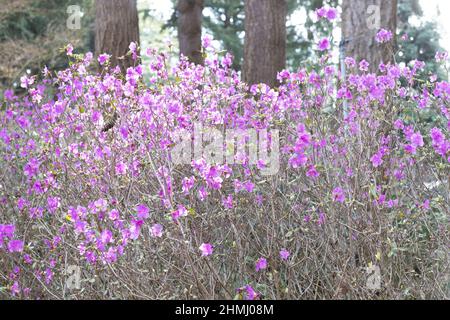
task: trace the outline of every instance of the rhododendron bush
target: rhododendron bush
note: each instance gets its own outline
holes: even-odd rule
[[[56,72],[45,69],[41,78],[25,76],[20,83],[28,94],[20,98],[6,91],[0,115],[0,296],[5,298],[54,299],[72,298],[227,299],[398,298],[448,298],[449,245],[450,84],[422,74],[423,62],[413,61],[409,66],[381,65],[378,76],[367,71],[367,62],[346,58],[347,76],[344,80],[331,60],[328,45],[322,45],[318,63],[293,72],[279,72],[280,87],[245,84],[231,67],[231,56],[205,48],[205,66],[191,65],[185,59],[173,64],[166,54],[148,50],[144,52],[149,63],[141,64],[134,44],[129,49],[137,64],[125,73],[109,66],[109,56],[75,55],[68,46],[69,69]],[[220,138],[215,158],[207,154],[208,137],[198,140],[195,135],[226,133],[228,129],[238,132],[235,146]],[[256,153],[252,135],[265,142],[268,153]],[[180,160],[174,152],[182,144],[187,151]]]

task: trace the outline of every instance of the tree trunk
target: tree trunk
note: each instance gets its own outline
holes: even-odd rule
[[[96,17],[95,22],[96,26],[95,43],[95,51],[97,55],[106,53],[111,55],[111,66],[120,66],[123,73],[128,67],[133,66],[134,62],[130,56],[121,59],[117,59],[127,54],[129,50],[129,46],[131,42],[139,43],[139,31],[137,5],[136,0],[96,0]]]
[[[178,17],[178,34],[180,53],[181,54],[189,58],[190,61],[199,64],[203,64],[203,59],[201,51],[202,18],[203,4],[203,0],[179,0],[177,5]]]
[[[345,50],[346,56],[355,58],[358,62],[363,59],[370,63],[370,72],[376,72],[381,61],[386,64],[393,61],[397,20],[397,0],[343,0],[342,9],[342,33],[345,44]],[[375,42],[375,36],[381,27],[392,32],[395,38],[389,43],[382,44]]]
[[[244,47],[243,80],[250,84],[264,83],[272,87],[277,85],[277,73],[285,68],[286,58],[286,23],[287,5],[285,0],[245,0],[245,42]]]

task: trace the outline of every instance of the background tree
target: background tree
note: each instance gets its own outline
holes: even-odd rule
[[[400,39],[398,42],[399,47],[396,58],[397,62],[403,62],[406,64],[415,59],[426,62],[426,73],[438,75],[438,79],[447,79],[446,73],[436,61],[435,56],[436,52],[442,52],[446,50],[439,43],[440,37],[436,22],[428,21],[424,22],[419,20],[423,17],[423,12],[418,0],[399,0],[398,7],[398,32],[400,37],[405,36],[404,40]],[[415,23],[410,22],[413,18],[417,18]]]
[[[96,54],[107,53],[111,55],[111,66],[119,65],[123,71],[134,63],[131,57],[117,58],[124,56],[129,50],[129,43],[134,42],[139,43],[139,21],[136,0],[96,0],[95,39],[95,50]]]
[[[178,24],[178,34],[180,53],[189,58],[193,62],[199,64],[203,64],[203,59],[201,51],[202,18],[203,4],[203,0],[179,0],[177,4],[176,9],[178,12],[177,20]]]
[[[285,0],[245,0],[245,32],[244,51],[243,80],[250,84],[260,83],[261,82],[271,86],[277,85],[277,72],[285,68],[286,62],[286,21],[287,5]]]
[[[343,39],[346,43],[345,48],[347,56],[354,57],[358,61],[364,59],[370,63],[370,69],[373,73],[378,70],[378,65],[382,62],[387,63],[393,61],[394,54],[393,49],[393,41],[385,44],[380,44],[375,41],[375,36],[381,27],[391,31],[395,34],[397,27],[397,0],[343,0],[342,5],[342,31]],[[379,8],[380,17],[377,17],[377,8]],[[375,25],[377,20],[379,21],[379,26]]]
[[[31,74],[39,74],[45,65],[52,70],[64,69],[67,65],[67,56],[59,49],[71,43],[77,52],[94,51],[94,38],[93,25],[94,13],[92,0],[82,0],[77,2],[83,13],[80,29],[74,30],[66,28],[67,12],[67,7],[74,3],[70,0],[49,0],[45,1],[35,0],[17,0],[13,1],[2,1],[0,7],[0,61],[5,62],[0,64],[0,100],[4,89],[13,87],[15,83],[20,83],[20,78],[28,69]],[[16,92],[22,89],[16,86]]]

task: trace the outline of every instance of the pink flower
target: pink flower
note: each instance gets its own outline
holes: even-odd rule
[[[143,204],[139,204],[136,209],[137,213],[137,218],[141,220],[143,219],[147,219],[149,216],[149,208]]]
[[[104,230],[101,234],[101,241],[103,244],[107,244],[113,242],[113,236],[111,231],[109,230]]]
[[[151,228],[151,236],[156,238],[157,237],[162,237],[163,226],[159,224],[154,224]]]
[[[139,237],[142,224],[143,224],[143,221],[141,220],[133,220],[132,222],[131,220],[131,225],[129,229],[130,233],[130,239],[135,240]]]
[[[384,29],[382,29],[377,33],[376,37],[376,41],[379,43],[384,43],[388,42],[392,39],[393,35],[392,32]]]
[[[106,54],[100,54],[98,58],[98,61],[100,65],[103,65],[109,61],[110,57],[110,55]]]
[[[202,47],[206,49],[210,47],[212,42],[212,38],[210,36],[206,35],[202,38]]]
[[[13,286],[12,284],[10,291],[11,289],[11,294],[14,296],[18,295],[19,293],[20,295],[20,287],[18,281],[14,281]]]
[[[264,258],[263,257],[259,258],[256,262],[255,266],[255,270],[258,272],[259,271],[267,268],[267,260]]]
[[[362,71],[368,71],[369,64],[366,60],[362,60],[359,64],[359,69]]]
[[[10,253],[15,252],[22,252],[23,250],[24,245],[23,241],[19,240],[11,240],[8,244],[8,250]]]
[[[112,209],[109,213],[109,219],[114,220],[112,221],[119,219],[119,211],[115,209]]]
[[[331,21],[337,18],[337,10],[334,8],[329,8],[326,14],[326,18],[330,21]]]
[[[339,187],[338,187],[333,190],[333,201],[338,201],[336,202],[344,203],[345,199],[345,197],[343,189]]]
[[[254,300],[259,298],[259,294],[249,285],[247,285],[243,287],[239,289],[238,288],[238,292],[244,292],[243,296],[244,300]]]
[[[0,225],[0,238],[5,238],[3,237],[11,238],[13,237],[15,230],[15,226],[13,225]]]
[[[199,248],[199,249],[202,253],[202,256],[208,256],[212,254],[213,252],[213,246],[211,244],[207,243],[203,243]]]
[[[421,147],[424,146],[424,143],[422,135],[419,133],[415,133],[410,136],[411,145],[413,146],[417,148],[417,147]]]
[[[73,44],[68,44],[66,48],[66,52],[68,56],[72,56],[73,54],[73,49],[74,49],[72,45]]]
[[[233,197],[232,195],[228,195],[225,199],[225,197],[223,197],[222,202],[223,206],[227,209],[232,209],[233,207]]]
[[[330,47],[330,43],[328,38],[323,38],[319,41],[318,45],[318,49],[321,51],[324,51],[329,49]]]
[[[376,153],[376,154],[372,156],[370,160],[372,163],[372,164],[375,168],[380,166],[383,162],[382,158],[382,154],[379,152]]]
[[[187,216],[187,210],[184,206],[180,205],[179,205],[177,210],[173,212],[172,213],[172,218],[174,221],[178,220],[179,217],[182,217]]]
[[[280,258],[283,260],[287,260],[288,259],[290,255],[289,251],[285,250],[287,249],[283,249],[278,253],[280,254]]]

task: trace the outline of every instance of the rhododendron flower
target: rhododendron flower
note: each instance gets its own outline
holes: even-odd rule
[[[183,217],[187,216],[188,212],[186,208],[184,206],[180,205],[179,205],[177,210],[173,212],[172,213],[172,219],[175,221],[179,219],[179,217]]]
[[[319,41],[318,45],[318,49],[321,51],[324,51],[330,49],[330,43],[328,38],[323,38]]]
[[[377,152],[377,153],[373,155],[370,159],[370,160],[375,168],[380,166],[383,162],[382,158],[382,154],[379,152]]]
[[[337,18],[337,10],[334,8],[329,8],[327,12],[326,17],[329,21],[331,21]]]
[[[96,207],[98,210],[98,211],[102,212],[107,210],[107,205],[108,207],[107,201],[104,199],[99,199],[94,202],[95,209]]]
[[[354,58],[350,57],[346,57],[344,61],[347,67],[350,68],[354,67],[356,66],[356,62]]]
[[[419,133],[415,133],[410,136],[411,145],[414,146],[415,148],[419,147],[422,147],[424,144],[423,138],[421,134]]]
[[[68,56],[72,56],[73,54],[73,49],[74,49],[72,45],[73,44],[68,44],[66,47],[66,53]]]
[[[119,216],[119,211],[116,209],[112,209],[109,213],[109,219],[114,220],[112,221],[119,219],[120,215]]]
[[[267,268],[267,260],[264,258],[262,257],[258,259],[255,264],[255,269],[257,272],[259,271]]]
[[[130,233],[130,239],[135,240],[139,237],[142,224],[143,224],[143,221],[141,220],[132,220],[131,223],[131,225],[129,229]]]
[[[13,296],[19,295],[21,290],[20,291],[20,287],[18,281],[14,281],[13,285],[12,285],[10,290],[11,290],[12,297]]]
[[[435,58],[436,62],[440,63],[441,62],[445,62],[448,58],[448,53],[446,52],[437,52],[435,56]]]
[[[141,220],[146,219],[149,217],[149,209],[146,205],[142,204],[139,204],[136,208],[137,214],[137,218]]]
[[[202,37],[202,47],[206,49],[210,48],[210,47],[212,43],[212,38],[208,35],[206,35]]]
[[[151,228],[151,236],[154,237],[162,237],[163,230],[163,226],[159,224],[154,224]]]
[[[10,253],[15,252],[22,252],[23,250],[24,245],[23,241],[19,240],[10,240],[8,244],[8,250]]]
[[[232,195],[228,195],[228,196],[223,198],[222,201],[223,206],[228,209],[232,209],[233,207],[233,197]]]
[[[14,234],[15,230],[15,226],[10,224],[8,225],[1,225],[0,223],[0,239],[5,237],[8,238],[12,238]]]
[[[208,256],[212,254],[213,252],[213,246],[211,244],[207,243],[203,243],[199,248],[199,249],[202,253],[202,256]]]
[[[98,61],[100,65],[103,65],[109,61],[110,57],[110,55],[106,54],[100,54],[98,58]]]
[[[359,69],[362,71],[368,71],[369,64],[366,60],[362,60],[359,64]]]
[[[344,203],[345,199],[345,197],[343,189],[339,187],[336,187],[333,191],[333,201],[338,201],[336,202]]]
[[[288,259],[290,255],[289,251],[285,250],[287,249],[283,249],[278,253],[280,254],[280,258],[283,260],[287,260]]]
[[[259,298],[259,294],[249,285],[247,285],[243,287],[239,289],[238,288],[238,292],[243,294],[243,299],[246,300],[254,300]]]
[[[336,8],[330,8],[322,7],[316,10],[316,14],[318,18],[325,18],[330,21],[335,20],[337,17],[337,12]]]
[[[388,42],[392,39],[393,35],[392,32],[384,29],[382,29],[377,33],[376,37],[376,41],[379,43],[384,43]]]
[[[113,235],[111,231],[109,230],[104,230],[101,234],[101,241],[103,244],[107,244],[113,242]]]

